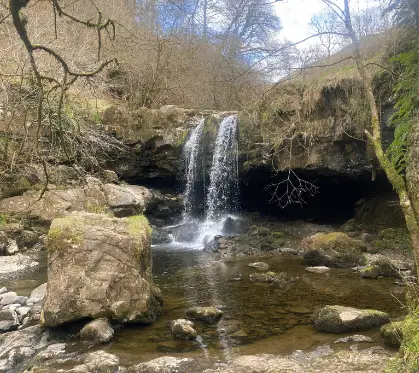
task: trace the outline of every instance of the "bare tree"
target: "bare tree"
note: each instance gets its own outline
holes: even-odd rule
[[[361,54],[359,39],[353,26],[350,7],[349,0],[344,0],[344,7],[342,8],[335,2],[331,0],[322,0],[342,21],[346,28],[352,43],[353,55],[359,75],[369,103],[371,115],[371,127],[364,130],[372,146],[379,163],[399,197],[400,203],[411,238],[414,257],[417,267],[419,264],[419,220],[415,213],[413,206],[413,202],[409,195],[405,179],[398,171],[395,165],[393,164],[384,150],[382,141],[379,111],[374,94],[371,77],[368,73]]]

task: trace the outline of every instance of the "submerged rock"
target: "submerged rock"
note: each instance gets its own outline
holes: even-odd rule
[[[292,284],[298,280],[298,278],[295,278],[291,276],[284,272],[281,272],[278,274],[274,272],[268,272],[264,273],[254,273],[250,275],[250,279],[252,282],[273,283],[282,288]]]
[[[317,266],[325,266],[343,268],[349,268],[364,264],[365,264],[365,259],[362,253],[365,247],[362,242],[353,239],[344,233],[338,232],[334,232],[330,233],[318,233],[303,240],[301,244],[305,250],[303,257],[310,265]]]
[[[68,217],[54,220],[48,235],[48,286],[43,308],[42,325],[51,327],[80,319],[106,317],[121,323],[138,322],[147,324],[154,322],[161,309],[161,305],[153,290],[151,269],[150,228],[145,217],[141,216],[119,219],[100,214],[82,213],[74,213]]]
[[[186,358],[179,358],[167,356],[165,356],[143,363],[133,366],[127,369],[127,373],[168,373],[193,372],[189,368],[193,360]]]
[[[215,307],[193,307],[195,308],[188,309],[186,312],[187,317],[190,319],[203,321],[209,324],[212,324],[220,320],[223,314],[223,312]]]
[[[322,332],[337,333],[374,328],[390,322],[388,314],[380,311],[367,309],[358,309],[354,308],[335,305],[333,306],[325,306],[315,311],[312,316],[313,325],[315,329]]]
[[[382,326],[380,329],[380,334],[386,344],[390,346],[398,348],[401,344],[403,340],[403,330],[402,332],[403,322],[401,321],[395,321]]]
[[[362,342],[371,343],[374,341],[371,338],[363,335],[354,335],[350,336],[337,339],[334,343],[343,343],[354,342],[358,343]]]
[[[92,342],[96,344],[106,343],[111,340],[114,334],[114,331],[109,322],[106,318],[99,318],[101,319],[94,320],[90,322],[83,327],[80,332],[80,339],[83,341],[88,341]]]
[[[256,268],[262,270],[267,270],[269,269],[269,265],[267,263],[261,262],[254,262],[256,263],[252,263],[248,265],[249,267]]]
[[[306,267],[305,270],[309,272],[314,273],[320,274],[325,273],[330,271],[330,268],[325,266],[316,266],[312,267]]]
[[[176,339],[187,340],[192,340],[196,338],[197,337],[197,333],[195,329],[194,328],[194,323],[186,319],[177,319],[170,322],[170,328],[172,333]]]

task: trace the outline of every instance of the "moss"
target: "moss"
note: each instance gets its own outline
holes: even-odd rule
[[[402,321],[396,321],[385,325],[381,327],[380,332],[380,334],[386,344],[393,347],[400,347],[403,337],[403,333],[402,329],[403,323]]]
[[[8,215],[6,214],[0,214],[0,227],[1,227],[5,226],[8,222]]]
[[[106,214],[108,213],[108,209],[105,205],[95,204],[88,202],[87,202],[84,207],[85,211],[91,213],[102,214]]]
[[[410,237],[408,231],[402,228],[387,228],[379,232],[379,239],[374,242],[374,246],[379,249],[384,250],[391,250],[395,249],[402,250],[407,250],[411,249]]]
[[[272,236],[273,236],[277,239],[284,238],[285,234],[284,233],[279,231],[274,231],[276,232],[272,232]]]
[[[360,271],[361,277],[368,278],[378,278],[380,275],[380,267],[377,265],[371,265],[365,268],[364,268]]]
[[[412,310],[401,324],[401,332],[403,336],[403,339],[398,357],[390,362],[387,367],[386,373],[394,373],[419,372],[419,308],[418,306]]]
[[[152,229],[150,225],[149,224],[148,220],[144,215],[140,214],[141,215],[137,215],[129,217],[128,218],[128,225],[129,233],[135,236],[137,235],[141,235],[144,230],[145,229],[148,235],[151,235]]]
[[[48,248],[50,252],[61,250],[67,247],[69,243],[76,245],[80,245],[83,241],[84,237],[82,232],[78,229],[78,225],[83,223],[79,218],[71,216],[67,216],[59,219],[55,219],[52,223],[49,231],[47,236],[48,242]]]

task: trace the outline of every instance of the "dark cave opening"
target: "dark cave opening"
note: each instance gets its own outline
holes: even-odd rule
[[[371,199],[384,194],[392,193],[392,187],[383,173],[378,173],[373,181],[371,173],[367,173],[359,175],[344,174],[322,170],[294,170],[298,177],[315,185],[318,189],[316,195],[310,196],[308,192],[302,195],[303,200],[302,204],[291,204],[282,209],[276,202],[269,202],[274,188],[266,189],[268,185],[279,183],[287,178],[288,172],[282,172],[273,177],[270,169],[260,167],[249,171],[241,178],[241,206],[243,211],[255,212],[276,217],[285,220],[292,220],[301,219],[321,223],[337,223],[341,224],[354,217],[357,202],[363,198]],[[284,182],[278,190],[277,195],[281,196],[287,189]],[[294,184],[298,181],[294,178]]]

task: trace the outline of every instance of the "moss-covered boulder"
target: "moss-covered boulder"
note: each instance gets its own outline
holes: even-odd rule
[[[396,321],[388,324],[384,325],[380,328],[380,334],[386,344],[390,346],[398,348],[401,344],[403,338],[403,334],[402,330],[403,322],[401,321]]]
[[[41,321],[42,325],[52,327],[72,321],[87,318],[98,318],[103,317],[123,323],[152,323],[161,310],[160,296],[153,290],[151,268],[150,227],[146,218],[141,215],[128,218],[111,218],[105,215],[79,212],[53,221],[48,234],[47,244],[48,254],[48,283]]]
[[[314,328],[318,331],[332,333],[337,333],[348,332],[358,330],[363,330],[378,327],[390,322],[388,314],[380,311],[367,309],[359,309],[335,305],[331,306],[329,305],[316,310],[313,314],[312,319]]]
[[[365,259],[363,255],[364,248],[364,244],[360,241],[350,238],[347,234],[340,232],[334,232],[330,233],[318,233],[303,240],[302,242],[302,246],[304,250],[304,258],[311,266],[323,266],[343,268],[348,268],[365,264]]]
[[[223,312],[215,307],[211,306],[212,307],[194,307],[190,309],[187,310],[186,314],[189,319],[203,321],[209,324],[212,324],[220,320],[223,314]]]

